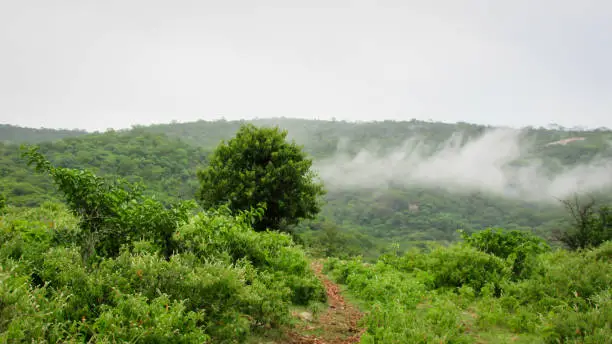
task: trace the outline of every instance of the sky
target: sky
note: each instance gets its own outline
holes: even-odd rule
[[[0,122],[31,127],[76,128],[99,130],[142,124],[193,121],[199,119],[289,117],[366,121],[387,119],[404,120],[416,119],[512,126],[544,126],[554,123],[567,127],[612,127],[612,0],[432,0],[344,1],[158,0],[8,0],[0,2]]]

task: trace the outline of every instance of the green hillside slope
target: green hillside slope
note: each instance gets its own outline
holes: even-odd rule
[[[602,176],[612,160],[612,132],[608,130],[577,131],[556,129],[532,128],[524,130],[517,140],[498,145],[494,138],[467,153],[473,154],[460,161],[451,154],[448,167],[441,165],[438,169],[453,169],[470,158],[471,169],[479,173],[479,164],[485,164],[480,155],[492,153],[501,159],[514,143],[522,150],[509,164],[517,169],[514,179],[509,178],[503,192],[488,192],[487,188],[460,190],[451,190],[442,183],[436,184],[435,176],[431,177],[432,183],[404,183],[406,172],[388,165],[394,154],[412,153],[413,146],[406,147],[406,142],[415,138],[427,157],[446,149],[453,135],[460,134],[459,142],[463,144],[476,140],[493,128],[465,123],[452,124],[423,122],[414,120],[402,122],[388,121],[360,123],[276,118],[247,121],[262,126],[277,125],[288,130],[288,137],[303,145],[305,150],[315,157],[315,165],[326,168],[325,172],[339,182],[340,187],[326,179],[328,203],[319,219],[302,227],[303,234],[315,242],[325,242],[329,238],[319,229],[334,227],[338,230],[355,233],[342,239],[354,247],[355,253],[373,243],[366,243],[355,237],[356,233],[367,233],[369,237],[383,238],[385,243],[391,240],[414,243],[424,240],[456,240],[456,229],[476,230],[492,226],[521,229],[534,229],[545,237],[564,220],[565,212],[556,198],[571,194],[560,189],[562,184],[569,184],[573,177],[582,177],[582,183],[603,183],[604,189],[575,187],[578,192],[586,191],[598,197],[610,195],[610,177]],[[199,121],[149,126],[141,129],[179,137],[192,144],[211,149],[221,140],[230,138],[243,122],[239,121]],[[520,191],[537,197],[537,203],[533,199],[507,196],[517,194],[513,188],[518,184]],[[359,153],[366,160],[362,165],[352,163]],[[391,172],[401,175],[386,182],[383,176]],[[532,175],[537,167],[537,179]],[[356,181],[346,182],[356,176]],[[372,172],[372,165],[379,170]]]
[[[88,133],[83,130],[54,129],[40,128],[42,129],[26,128],[4,124],[0,124],[0,143],[13,143],[17,144],[26,143],[35,143],[49,141],[53,141],[65,138],[85,135]]]
[[[48,156],[52,162],[64,167],[75,168],[86,168],[104,176],[122,176],[133,182],[142,182],[149,188],[150,192],[162,199],[176,198],[181,199],[192,199],[197,185],[196,174],[198,167],[205,163],[206,153],[200,148],[188,145],[179,140],[170,138],[162,134],[149,133],[137,130],[126,132],[108,132],[101,134],[89,134],[81,137],[69,138],[53,142],[40,143],[41,152]],[[0,191],[7,196],[11,204],[33,206],[55,197],[54,189],[46,177],[33,174],[21,157],[18,145],[0,144],[0,177],[2,181]]]
[[[321,168],[328,192],[328,203],[317,220],[304,223],[297,230],[305,240],[324,249],[330,235],[337,240],[336,251],[355,254],[370,251],[374,254],[394,240],[405,247],[431,240],[451,241],[457,239],[456,229],[471,231],[493,226],[521,229],[533,229],[544,237],[559,227],[565,213],[555,198],[558,194],[545,195],[546,187],[553,189],[568,181],[560,177],[553,181],[546,178],[556,173],[570,172],[587,176],[587,184],[598,186],[600,178],[607,178],[605,166],[599,166],[596,174],[590,163],[612,162],[612,132],[603,130],[581,131],[534,129],[526,130],[517,140],[498,145],[495,137],[466,153],[461,151],[467,142],[474,142],[491,128],[464,123],[454,124],[413,121],[401,122],[392,121],[356,123],[278,118],[248,121],[261,126],[277,125],[290,131],[288,137],[303,145],[304,150],[315,157],[315,167]],[[152,192],[164,199],[192,197],[197,187],[196,170],[205,163],[205,157],[220,141],[230,139],[244,121],[226,121],[220,120],[135,127],[131,130],[88,135],[42,144],[40,150],[61,166],[92,169],[103,175],[117,175],[144,182]],[[45,178],[27,173],[15,145],[0,145],[2,161],[0,173],[3,182],[0,191],[5,193],[14,205],[35,205],[54,195]],[[492,154],[502,158],[515,142],[524,150],[507,163],[521,173],[493,189],[479,186],[484,176],[478,176],[494,162],[482,160],[483,155]],[[405,146],[409,139],[415,139],[424,155],[420,159],[425,160],[433,156],[443,162],[448,159],[450,166],[431,164],[434,170],[422,172],[420,178],[410,182],[412,165],[388,166],[398,152],[413,158],[415,143]],[[460,149],[444,156],[438,153],[448,151],[449,141],[458,133],[464,135],[457,139]],[[545,202],[516,197],[514,188],[518,183],[519,191],[542,197]],[[462,189],[471,172],[476,177],[470,188]],[[607,188],[590,187],[602,195],[612,195]],[[44,140],[34,135],[29,137],[30,143]],[[448,172],[463,167],[458,177]],[[531,174],[533,166],[538,166],[538,178]],[[578,138],[564,144],[558,140]],[[356,165],[356,156],[366,160]]]
[[[418,136],[423,142],[436,145],[444,143],[455,133],[464,133],[468,137],[478,136],[491,127],[466,123],[451,123],[411,121],[354,122],[277,118],[244,121],[203,121],[145,126],[137,127],[144,130],[162,133],[172,137],[178,137],[188,143],[210,149],[214,148],[221,140],[226,140],[233,136],[242,123],[252,123],[259,126],[278,126],[289,131],[288,139],[295,139],[297,143],[304,145],[305,150],[317,158],[329,156],[335,153],[340,143],[347,142],[346,148],[349,153],[354,153],[376,142],[384,150],[398,147],[411,137]],[[602,130],[583,131],[538,129],[528,129],[524,139],[532,142],[537,149],[535,153],[542,157],[558,159],[567,164],[585,161],[599,154],[605,154],[612,158],[609,148],[612,141],[612,131]],[[573,137],[584,137],[585,141],[576,141],[566,145],[545,145]]]

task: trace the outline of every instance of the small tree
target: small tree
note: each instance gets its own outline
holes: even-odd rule
[[[29,165],[34,165],[37,171],[50,175],[57,187],[63,194],[71,211],[80,218],[79,243],[84,260],[97,256],[115,257],[119,254],[121,246],[142,238],[153,242],[159,246],[166,257],[170,256],[174,247],[172,236],[177,227],[188,220],[189,211],[195,207],[194,201],[177,202],[166,208],[160,201],[142,196],[141,187],[137,184],[131,184],[122,179],[110,181],[95,175],[91,171],[55,167],[38,151],[38,147],[28,147],[23,154]]]
[[[515,230],[508,231],[497,228],[488,228],[488,229],[474,233],[470,235],[460,230],[461,236],[465,243],[481,251],[510,261],[512,265],[512,278],[526,278],[531,274],[533,267],[533,258],[539,254],[549,251],[550,247],[544,240],[528,232]]]
[[[316,174],[311,170],[312,162],[297,144],[286,142],[287,132],[274,128],[258,128],[250,123],[241,127],[234,138],[219,145],[213,153],[208,167],[198,172],[201,185],[198,194],[198,198],[203,206],[211,208],[225,203],[232,211],[247,210],[263,206],[265,210],[262,218],[254,222],[253,227],[259,231],[269,229],[286,231],[290,225],[296,224],[302,219],[313,218],[320,210],[320,196],[324,195],[323,184],[316,180]]]
[[[557,240],[561,241],[571,249],[574,250],[598,246],[604,242],[612,239],[612,209],[606,206],[597,206],[595,200],[591,198],[587,201],[582,202],[576,194],[572,200],[563,200],[562,202],[569,214],[572,220],[572,227],[566,231],[556,233]]]

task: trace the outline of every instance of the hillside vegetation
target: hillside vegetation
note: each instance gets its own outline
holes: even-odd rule
[[[374,265],[366,265],[357,260],[345,261],[331,259],[325,266],[338,282],[345,284],[351,294],[369,312],[364,321],[367,332],[360,338],[362,343],[612,343],[612,241],[596,249],[574,252],[552,250],[540,240],[520,233],[490,230],[477,233],[464,242],[445,247],[433,247],[424,251],[412,250],[404,255],[389,254],[381,257]]]
[[[81,136],[88,133],[84,130],[80,130],[76,129],[72,130],[62,129],[51,129],[43,128],[39,129],[27,128],[4,124],[0,124],[0,143],[8,144],[36,143],[59,140],[65,138]]]
[[[156,134],[136,130],[127,132],[108,132],[100,134],[93,134],[51,142],[39,143],[40,151],[47,156],[52,163],[68,168],[87,169],[103,176],[124,176],[128,181],[144,183],[150,192],[163,200],[180,199],[193,199],[197,188],[197,180],[196,175],[198,168],[206,164],[207,153],[199,148],[188,145],[177,139],[172,139],[162,134]],[[0,144],[0,177],[2,181],[0,185],[0,193],[4,193],[14,205],[36,206],[47,200],[57,200],[58,196],[47,176],[33,175],[22,158],[18,145]]]
[[[470,161],[471,169],[459,172],[464,176],[488,170],[490,162],[480,162],[477,156],[460,157],[452,161],[452,166],[441,166],[428,173],[434,177],[431,181],[406,183],[411,165],[387,168],[393,161],[394,153],[406,153],[405,140],[417,139],[427,156],[446,149],[454,134],[463,133],[461,144],[477,139],[492,128],[464,123],[454,124],[421,122],[417,121],[352,123],[337,121],[319,121],[277,118],[249,121],[257,125],[277,125],[288,130],[288,138],[304,146],[304,151],[314,157],[314,168],[319,169],[327,188],[326,204],[317,219],[303,223],[294,229],[301,239],[323,251],[349,255],[362,254],[374,258],[392,242],[399,242],[401,250],[433,240],[448,242],[458,240],[457,229],[463,229],[469,232],[495,226],[511,229],[531,230],[548,239],[553,231],[562,229],[567,220],[565,210],[552,195],[536,201],[508,196],[516,182],[509,180],[505,189],[492,192],[486,188],[449,189],[446,184],[454,177],[447,172]],[[166,201],[174,199],[191,199],[197,191],[197,170],[206,166],[206,158],[221,141],[230,139],[246,121],[197,121],[199,122],[146,126],[138,126],[131,130],[93,134],[41,144],[41,150],[53,162],[61,166],[90,169],[103,176],[117,175],[146,184],[151,193]],[[586,175],[587,182],[597,186],[597,179],[611,178],[591,173],[590,163],[612,161],[612,132],[604,130],[589,131],[549,130],[540,128],[527,130],[520,138],[530,149],[510,164],[514,166],[541,167],[544,174],[551,175],[575,168],[577,173]],[[46,178],[28,173],[15,145],[0,145],[2,191],[13,204],[35,206],[45,200],[58,198]],[[529,177],[530,170],[526,168],[518,183],[522,192],[532,190],[539,182],[552,183],[548,179],[540,180]],[[596,189],[596,197],[608,202],[610,193],[605,187]],[[33,142],[40,141],[35,129],[22,137]],[[573,137],[583,138],[564,144],[552,144]],[[502,155],[507,146],[488,149]],[[439,182],[434,176],[443,172],[446,181]],[[333,247],[325,244],[334,237]],[[356,164],[357,155],[365,161]],[[458,184],[470,180],[458,179]],[[605,166],[598,169],[605,174]],[[546,193],[532,191],[539,196]],[[398,176],[388,176],[391,171]]]
[[[0,342],[57,343],[356,343],[612,343],[612,210],[601,196],[595,203],[582,196],[566,200],[564,206],[500,194],[500,189],[454,189],[442,178],[439,187],[404,182],[398,178],[389,178],[387,188],[354,185],[320,184],[310,169],[316,165],[278,130],[244,125],[231,140],[210,149],[141,128],[68,138],[35,146],[2,145],[2,186],[8,197],[0,196]],[[593,157],[608,155],[606,132],[591,133],[598,141]],[[312,255],[324,261],[324,272],[345,288],[346,299],[339,288],[322,275],[320,261],[312,262]],[[323,208],[316,207],[325,187],[330,189]],[[471,143],[466,141],[445,158],[451,159]],[[540,152],[509,164],[524,166]],[[588,165],[590,169],[605,173],[605,165]],[[330,296],[328,312],[318,313]],[[599,195],[605,196],[607,188],[599,187]],[[578,144],[589,145],[593,142],[579,139]],[[328,329],[333,335],[316,333]],[[554,172],[560,165],[547,166]]]
[[[144,195],[137,186],[122,180],[105,180],[88,171],[54,167],[35,148],[26,153],[27,160],[39,171],[49,175],[62,193],[71,213],[63,206],[47,202],[37,209],[3,207],[0,225],[0,342],[86,342],[104,343],[125,342],[158,343],[242,343],[256,333],[290,324],[290,306],[304,307],[326,301],[323,288],[310,269],[304,252],[294,245],[289,235],[272,232],[256,233],[250,225],[252,219],[261,216],[261,209],[233,214],[226,206],[192,215],[193,201],[183,201],[164,207],[158,200]]]

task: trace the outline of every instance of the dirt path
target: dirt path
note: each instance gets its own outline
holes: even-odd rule
[[[357,323],[363,315],[356,307],[345,301],[338,286],[327,278],[322,272],[322,263],[318,261],[314,261],[311,266],[317,277],[324,284],[328,298],[329,308],[316,319],[309,323],[299,326],[289,334],[287,343],[294,344],[349,344],[358,343],[362,334],[365,330],[358,327]]]

